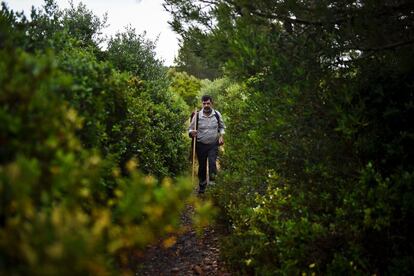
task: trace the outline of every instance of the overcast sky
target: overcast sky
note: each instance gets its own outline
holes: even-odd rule
[[[130,25],[136,29],[137,33],[142,33],[146,30],[147,36],[145,37],[153,41],[158,37],[156,52],[158,58],[164,60],[165,65],[169,66],[173,64],[174,58],[177,54],[178,50],[178,36],[171,29],[167,22],[170,18],[169,12],[164,11],[162,5],[163,0],[81,0],[73,0],[76,6],[80,2],[84,3],[88,9],[93,11],[93,13],[101,18],[104,13],[108,12],[108,22],[109,26],[103,30],[104,34],[109,35],[113,35],[118,31],[123,31],[125,26]],[[7,3],[10,8],[17,11],[24,10],[27,16],[32,6],[41,7],[45,1],[41,0],[1,0]],[[61,9],[69,7],[69,0],[55,0]]]

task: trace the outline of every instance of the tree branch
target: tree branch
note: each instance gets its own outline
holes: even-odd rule
[[[396,48],[414,43],[414,38],[412,38],[410,39],[405,41],[401,41],[389,44],[379,47],[370,47],[366,48],[362,47],[357,47],[351,50],[369,51],[374,51],[387,50]]]

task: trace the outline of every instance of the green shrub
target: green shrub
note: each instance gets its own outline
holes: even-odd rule
[[[201,81],[195,77],[190,75],[185,72],[178,72],[172,69],[167,72],[171,80],[170,89],[173,93],[181,97],[188,106],[188,111],[189,115],[195,108],[199,106],[199,101],[200,101],[199,97],[201,86]]]
[[[176,176],[182,172],[185,166],[181,141],[185,106],[174,100],[172,95],[161,90],[168,82],[161,80],[152,82],[151,86],[143,84],[144,80],[127,72],[119,72],[108,62],[98,61],[95,50],[77,43],[77,39],[64,32],[56,31],[43,43],[30,43],[27,21],[18,21],[18,17],[3,6],[0,16],[0,34],[3,39],[0,45],[0,164],[0,275],[44,274],[75,275],[90,274],[97,275],[120,274],[114,270],[128,261],[127,248],[143,249],[147,245],[167,235],[173,235],[179,228],[179,218],[184,205],[191,199],[199,208],[198,222],[204,223],[210,209],[209,205],[201,204],[191,197],[192,187],[188,179],[178,178],[174,180],[165,176]],[[67,42],[60,44],[58,53],[53,51],[56,40],[67,36]],[[47,27],[49,18],[45,16],[42,21]],[[155,176],[145,175],[138,171],[148,172]]]
[[[1,273],[10,275],[21,274],[62,274],[66,275],[81,274],[105,275],[114,271],[113,256],[118,255],[125,261],[124,248],[141,248],[163,236],[174,233],[179,227],[179,215],[193,190],[190,181],[183,179],[175,181],[167,178],[159,182],[155,177],[143,175],[137,172],[138,161],[132,159],[125,164],[130,177],[122,177],[117,166],[108,159],[103,159],[97,150],[84,148],[76,135],[85,121],[65,99],[63,95],[71,91],[72,86],[69,76],[59,70],[52,55],[32,55],[20,50],[13,51],[2,49],[0,53],[0,67],[7,69],[0,79],[1,94],[0,101],[1,142],[0,179],[1,204],[0,209],[0,235]],[[115,183],[112,194],[107,194],[101,182],[109,167]]]

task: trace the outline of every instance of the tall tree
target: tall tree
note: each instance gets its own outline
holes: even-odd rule
[[[173,16],[172,25],[179,34],[191,36],[195,29],[213,40],[221,42],[208,49],[213,57],[220,62],[226,73],[243,83],[243,96],[232,98],[234,103],[227,112],[230,116],[227,133],[235,137],[228,140],[224,165],[229,170],[223,179],[225,188],[219,194],[234,230],[230,240],[228,259],[247,272],[264,273],[299,274],[303,271],[329,273],[350,273],[356,270],[360,273],[401,274],[408,273],[414,266],[412,230],[414,195],[410,182],[413,178],[413,128],[408,121],[413,115],[413,86],[414,3],[408,0],[360,1],[275,1],[213,0],[206,1],[166,0],[165,6]],[[235,163],[231,160],[243,160]]]

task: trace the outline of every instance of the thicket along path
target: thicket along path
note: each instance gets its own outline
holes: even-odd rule
[[[210,226],[205,228],[202,235],[198,236],[192,225],[191,217],[194,212],[193,206],[187,205],[181,217],[181,221],[182,225],[185,230],[182,234],[178,235],[176,242],[173,246],[166,248],[162,243],[148,247],[142,256],[135,256],[131,263],[136,265],[134,269],[136,275],[215,275],[228,276],[232,274],[226,270],[224,262],[220,261],[220,254],[219,239],[221,231],[218,226]]]

